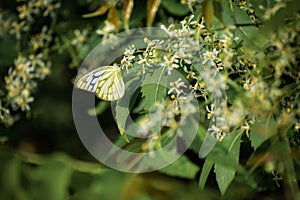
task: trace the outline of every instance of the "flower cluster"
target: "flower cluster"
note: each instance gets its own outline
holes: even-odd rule
[[[186,96],[186,94],[183,89],[187,87],[185,82],[183,82],[181,78],[178,78],[177,80],[170,83],[171,88],[169,89],[168,94],[172,94],[171,99],[177,99],[183,96]]]
[[[180,22],[181,27],[177,27],[173,24],[167,28],[163,24],[161,28],[168,36],[167,38],[160,40],[157,39],[153,40],[147,38],[143,39],[147,46],[141,53],[132,46],[125,51],[121,64],[126,68],[132,66],[135,61],[140,66],[142,66],[142,75],[148,72],[150,73],[158,67],[165,68],[168,76],[173,76],[173,71],[177,69],[182,69],[186,75],[186,82],[181,78],[177,78],[177,80],[170,82],[170,88],[168,91],[173,106],[176,112],[182,112],[184,111],[179,109],[182,102],[188,102],[188,96],[191,95],[195,98],[202,96],[205,100],[207,105],[210,101],[214,103],[214,98],[223,98],[223,94],[221,90],[224,90],[224,77],[218,75],[220,63],[220,52],[222,52],[220,45],[228,46],[227,50],[229,51],[229,43],[225,36],[223,43],[218,41],[215,34],[211,34],[205,27],[203,23],[200,23],[192,16]],[[223,123],[218,123],[225,120],[218,115],[223,114],[219,111],[210,117],[214,122],[214,126],[222,126]],[[146,130],[152,130],[153,119],[145,122],[141,130],[147,132]],[[203,33],[203,39],[202,44],[195,39],[201,36]],[[165,126],[175,127],[175,123],[167,123],[163,125]],[[223,136],[218,136],[219,133],[214,132],[213,135],[217,136],[217,138],[223,138]],[[209,95],[210,92],[216,93],[213,96]],[[225,129],[222,127],[217,127],[221,130]],[[172,116],[176,116],[171,111],[170,110]],[[162,119],[161,115],[158,119]],[[219,46],[215,45],[217,42]],[[224,131],[222,133],[224,136]]]
[[[60,8],[60,3],[55,0],[35,0],[31,1],[19,0],[20,1],[17,1],[22,3],[21,5],[17,7],[18,14],[17,18],[19,19],[10,18],[6,20],[1,23],[1,15],[0,18],[0,22],[2,25],[2,30],[7,31],[18,39],[22,39],[21,38],[23,32],[28,32],[33,24],[35,23],[37,18],[41,16],[46,17],[50,16],[49,17],[53,18],[57,9]],[[1,30],[0,28],[0,32],[1,34]],[[44,31],[45,33],[45,28]]]
[[[176,100],[177,104],[174,104],[174,101],[166,100],[162,102],[158,102],[153,105],[149,112],[149,116],[145,117],[138,123],[139,127],[137,131],[139,134],[151,136],[143,146],[144,150],[152,151],[156,148],[161,148],[161,142],[165,137],[169,138],[174,137],[177,129],[177,137],[182,137],[183,132],[179,128],[184,125],[185,125],[189,117],[190,117],[197,112],[197,105],[195,102],[194,96],[188,94],[185,98],[181,98]],[[165,134],[161,135],[162,129],[168,129]]]
[[[38,56],[31,55],[27,58],[20,55],[18,57],[15,61],[15,67],[10,69],[8,74],[5,78],[6,87],[7,93],[7,102],[9,102],[13,110],[21,109],[23,111],[30,111],[30,103],[33,102],[34,98],[30,92],[36,87],[36,79],[44,79],[46,75],[50,74],[50,62],[44,62],[42,53],[37,55]]]
[[[39,50],[46,48],[48,44],[52,41],[53,38],[52,38],[51,34],[48,33],[49,29],[47,25],[43,26],[40,33],[38,33],[32,37],[31,36],[30,42],[32,46],[32,48],[36,53]]]
[[[4,107],[3,106],[1,100],[0,101],[0,122],[1,124],[5,124],[7,126],[11,126],[14,122],[14,120],[11,114],[10,115],[10,110]]]
[[[127,67],[132,65],[136,60],[138,64],[143,67],[143,74],[155,66],[166,68],[168,75],[172,76],[172,72],[177,69],[183,70],[186,74],[187,84],[181,79],[171,82],[171,87],[168,92],[173,103],[174,108],[178,107],[178,101],[183,101],[188,95],[193,94],[195,98],[199,98],[203,101],[207,118],[212,121],[209,131],[219,140],[223,139],[230,130],[238,128],[245,131],[247,137],[251,132],[251,126],[255,123],[256,117],[271,110],[274,102],[279,102],[284,92],[278,86],[285,84],[282,76],[288,76],[295,81],[299,83],[299,73],[291,66],[297,66],[299,61],[299,48],[295,48],[295,42],[299,41],[299,15],[296,13],[293,26],[286,26],[271,36],[269,43],[270,47],[266,47],[269,53],[263,62],[267,62],[274,72],[275,78],[275,83],[270,83],[266,82],[261,70],[256,66],[263,65],[262,59],[250,57],[245,52],[241,45],[241,40],[233,34],[236,29],[234,26],[227,26],[222,33],[215,32],[212,28],[208,30],[202,22],[201,23],[192,16],[180,22],[180,27],[173,24],[168,27],[162,25],[161,28],[169,37],[163,40],[154,40],[144,39],[147,46],[143,53],[136,56],[138,50],[133,47],[127,49],[122,60],[122,64]],[[244,94],[239,97],[230,97],[231,102],[230,106],[226,106],[226,96],[224,92],[228,86],[233,87],[237,85],[231,85],[233,80],[236,82]],[[242,1],[237,2],[240,8],[247,11],[253,21],[259,25],[260,21],[256,16],[251,5]],[[294,100],[291,103],[295,109],[300,106]],[[144,124],[151,130],[151,120]],[[242,99],[247,98],[247,103]],[[185,92],[188,88],[190,92]]]
[[[31,22],[35,21],[36,17],[40,15],[41,15],[44,17],[51,16],[49,17],[54,17],[55,15],[55,10],[59,8],[60,7],[60,3],[56,0],[38,0],[28,1],[28,2],[24,0],[18,0],[18,2],[26,2],[17,8],[18,12],[19,12],[18,17],[21,20],[25,20],[29,22]]]
[[[55,0],[36,0],[30,1],[18,0],[17,15],[13,16],[9,11],[0,14],[0,34],[5,36],[9,34],[15,35],[16,41],[15,50],[19,52],[18,57],[14,59],[14,63],[13,66],[9,67],[8,72],[4,77],[5,86],[0,91],[1,96],[0,105],[0,122],[8,126],[12,125],[18,118],[18,113],[21,111],[26,112],[30,111],[30,105],[34,100],[33,92],[37,86],[38,81],[43,79],[50,74],[50,69],[51,63],[48,57],[50,43],[53,41],[53,23],[50,27],[43,24],[36,26],[38,17],[48,17],[54,24],[57,9],[60,7],[60,3]],[[34,31],[31,27],[35,27]],[[22,39],[26,36],[26,40]]]
[[[76,49],[81,49],[83,45],[86,41],[87,39],[88,31],[89,30],[85,29],[81,31],[79,29],[75,29],[77,30],[74,30],[74,34],[75,36],[72,40],[71,42],[73,46],[76,46]]]
[[[104,27],[100,28],[96,30],[96,34],[103,36],[102,41],[103,44],[110,44],[115,42],[116,40],[117,42],[116,37],[113,33],[115,33],[116,29],[115,25],[109,21],[107,20],[103,23],[105,24]]]
[[[134,45],[131,45],[129,48],[125,49],[124,55],[121,61],[121,65],[125,67],[127,72],[128,72],[128,67],[131,67],[133,64],[135,57],[136,49]],[[143,63],[138,63],[141,64],[143,65]]]

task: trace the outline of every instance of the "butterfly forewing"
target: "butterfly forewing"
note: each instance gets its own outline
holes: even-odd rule
[[[84,75],[75,82],[75,84],[78,88],[86,90],[91,92],[95,92],[97,96],[98,97],[105,100],[112,101],[119,99],[124,95],[125,89],[124,83],[122,77],[121,71],[119,67],[117,66],[103,66],[105,67],[100,67]]]
[[[75,82],[75,84],[78,88],[92,92],[95,92],[97,88],[97,84],[100,77],[100,76],[104,74],[106,70],[102,68],[98,68],[84,75]]]

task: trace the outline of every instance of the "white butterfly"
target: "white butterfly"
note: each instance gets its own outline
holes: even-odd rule
[[[97,97],[104,100],[109,101],[114,101],[119,99],[123,97],[125,92],[125,87],[120,67],[116,66],[118,65],[114,65],[112,66],[103,66],[95,69],[85,74],[75,81],[75,86],[81,89],[86,90],[91,92],[95,92]]]

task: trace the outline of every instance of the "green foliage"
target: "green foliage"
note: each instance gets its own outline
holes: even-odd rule
[[[145,96],[145,102],[144,108],[147,112],[148,111],[150,110],[151,106],[158,102],[162,102],[166,95],[166,89],[165,87],[167,83],[166,76],[165,77],[166,69],[164,68],[158,68],[152,73],[146,74],[146,75],[143,81],[146,84],[142,85],[142,89],[141,91],[144,98]]]
[[[210,194],[204,192],[200,193],[194,184],[190,183],[183,185],[179,182],[173,179],[156,174],[131,176],[127,174],[107,169],[97,164],[75,160],[65,155],[59,154],[54,154],[50,156],[40,156],[28,153],[24,154],[17,154],[7,150],[1,149],[0,159],[1,163],[1,171],[5,170],[5,173],[1,173],[0,191],[2,199],[41,199],[39,198],[50,199],[106,199],[110,200],[117,199],[160,199],[164,198],[181,199],[185,199],[191,195],[195,197],[201,195],[206,198],[209,198]],[[183,162],[185,166],[195,172],[197,167],[190,163]],[[183,191],[189,191],[188,195]],[[171,168],[176,167],[176,164]]]
[[[170,165],[160,170],[162,172],[171,176],[193,179],[195,176],[198,170],[198,168],[194,163],[190,162],[185,156],[181,157],[180,158]]]
[[[184,16],[188,14],[189,14],[190,10],[187,5],[184,5],[179,2],[180,1],[165,0],[161,2],[162,7],[167,10],[167,11],[173,15],[178,16]]]
[[[19,158],[20,155],[12,154],[14,153],[1,150],[0,160],[2,164],[1,167],[1,171],[6,171],[1,175],[3,175],[1,185],[1,194],[3,199],[37,199],[41,198],[48,199],[64,199],[68,196],[67,189],[69,183],[72,170],[66,163],[69,163],[68,157],[67,159],[65,155],[54,155],[50,157],[44,162],[39,166],[33,166],[27,165],[21,162]]]
[[[271,137],[275,135],[276,135],[276,123],[273,117],[271,116],[267,116],[269,117],[265,117],[261,120],[258,120],[254,123],[252,127],[252,131],[250,137],[251,143],[254,149],[256,150],[260,145]]]
[[[219,159],[212,159],[215,163],[215,167],[214,165],[216,175],[216,179],[222,195],[223,194],[227,191],[227,190],[229,186],[234,179],[236,171],[236,170],[240,168],[240,167],[235,166],[238,164],[239,160],[240,143],[241,135],[242,134],[237,131],[236,132],[232,132],[232,134],[225,138],[222,142],[225,148],[223,149],[222,154]],[[229,163],[223,161],[227,159],[224,159],[220,162],[219,163],[220,158],[225,156],[229,159]],[[216,152],[213,156],[217,155],[217,153]],[[229,157],[234,157],[232,158]]]

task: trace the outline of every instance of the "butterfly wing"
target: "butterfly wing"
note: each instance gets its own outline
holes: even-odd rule
[[[75,86],[78,88],[92,92],[96,92],[98,80],[99,80],[100,76],[104,74],[106,70],[102,67],[101,67],[85,74],[75,81]]]
[[[101,99],[109,101],[114,101],[119,99],[122,98],[125,92],[125,86],[122,77],[121,71],[119,67],[117,66],[103,66],[105,67],[100,67],[84,75],[78,79],[75,83],[75,84],[78,88],[92,92],[95,92],[97,96]]]
[[[100,98],[105,100],[112,101],[122,98],[125,92],[125,86],[122,77],[121,71],[119,67],[117,66],[107,66],[106,68],[106,72],[99,78],[97,87],[96,91],[96,95]]]

